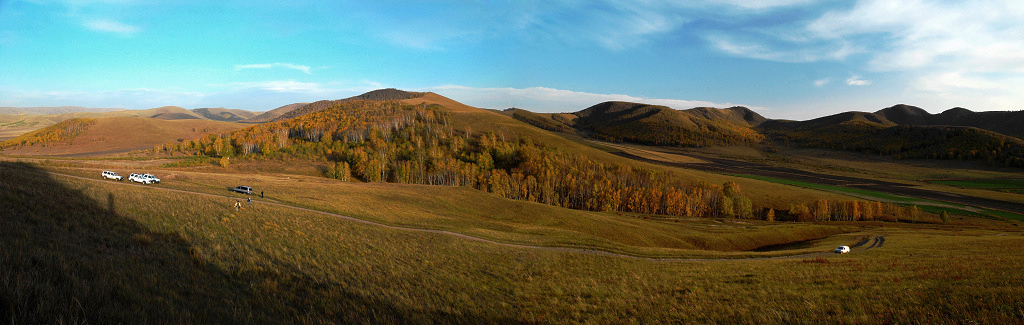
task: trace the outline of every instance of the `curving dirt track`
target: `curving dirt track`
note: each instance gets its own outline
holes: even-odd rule
[[[859,178],[823,174],[800,170],[792,168],[771,166],[748,162],[717,158],[701,157],[710,163],[681,163],[649,159],[625,152],[619,151],[613,153],[626,158],[654,164],[726,174],[744,174],[771,177],[804,182],[866,190],[939,201],[1016,213],[1024,215],[1024,204],[984,198],[927,190],[906,184]]]
[[[783,256],[765,257],[735,258],[705,259],[695,258],[653,258],[623,254],[594,249],[542,246],[527,245],[499,242],[491,240],[443,230],[403,227],[384,224],[328,212],[274,202],[253,200],[258,204],[264,204],[321,214],[354,222],[401,231],[421,232],[447,235],[469,240],[508,247],[527,249],[534,249],[547,251],[605,256],[660,262],[698,262],[766,260],[797,259],[831,256],[835,255],[832,251]],[[96,182],[126,186],[135,186],[152,190],[159,190],[211,197],[222,198],[227,196],[205,193],[135,184],[128,182],[111,182],[100,179],[90,178],[65,174],[43,170],[38,170],[51,175]],[[860,247],[873,238],[866,239],[850,247],[858,249],[852,251],[861,252],[874,248],[881,247],[884,242],[884,236],[880,235],[873,237],[874,242],[871,246],[864,248]],[[0,165],[21,168],[26,168],[1,161]]]

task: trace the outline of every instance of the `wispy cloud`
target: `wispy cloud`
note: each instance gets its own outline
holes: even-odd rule
[[[824,79],[819,79],[814,81],[814,85],[818,87],[820,87],[830,83],[830,79],[826,78]]]
[[[311,74],[312,67],[309,66],[290,63],[282,63],[278,62],[278,63],[251,64],[245,65],[235,65],[233,70],[237,71],[249,69],[260,69],[283,68],[292,69],[300,71],[306,74]]]
[[[729,107],[738,105],[727,103],[717,103],[708,101],[673,99],[646,98],[621,94],[598,94],[542,87],[520,88],[479,88],[455,85],[445,85],[423,89],[427,91],[432,91],[476,107],[503,109],[513,107],[526,109],[537,112],[567,112],[578,111],[599,103],[609,101],[622,101],[643,103],[667,106],[676,109],[687,109],[695,107]],[[762,109],[756,106],[751,109]]]
[[[871,81],[861,79],[861,76],[856,75],[852,75],[850,78],[846,79],[846,81],[847,85],[854,86],[866,86],[871,84]]]
[[[141,28],[136,26],[123,23],[114,20],[104,19],[92,19],[84,22],[83,25],[87,28],[94,31],[114,33],[124,36],[131,36],[141,31]]]
[[[917,0],[899,1],[877,0],[858,0],[852,5],[826,11],[796,24],[787,22],[759,26],[758,31],[770,30],[774,32],[756,32],[751,36],[741,30],[729,29],[704,35],[711,46],[731,55],[769,61],[796,62],[840,61],[869,71],[901,74],[907,81],[905,96],[926,98],[939,105],[989,105],[991,101],[956,94],[984,92],[988,98],[1003,98],[1004,105],[987,109],[1020,109],[1024,96],[1017,88],[1006,88],[997,85],[1016,85],[1024,71],[1024,11],[1024,2],[1013,0],[971,1],[933,1]],[[845,81],[852,86],[866,86],[872,83],[855,76]],[[753,12],[739,19],[754,19],[761,13]]]

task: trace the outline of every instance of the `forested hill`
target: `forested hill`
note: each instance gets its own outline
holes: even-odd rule
[[[1024,167],[1024,140],[975,127],[897,124],[876,113],[848,112],[806,121],[792,121],[772,120],[761,124],[758,130],[776,143],[792,146],[832,149],[893,156],[897,158],[924,159],[979,160],[1010,167]],[[903,121],[910,121],[923,115],[907,115],[897,119]]]
[[[767,119],[746,108],[738,107],[726,109],[698,108],[682,111],[663,106],[625,102],[611,101],[598,104],[573,114],[541,114],[515,109],[511,110],[512,116],[520,120],[545,129],[562,132],[573,132],[577,131],[602,140],[632,142],[652,145],[691,146],[695,147],[717,145],[753,144],[761,140],[762,136],[750,127],[761,123]]]
[[[770,120],[744,107],[721,109],[699,107],[687,110],[675,110],[664,106],[624,102],[604,102],[572,114],[535,113],[519,109],[509,109],[504,113],[519,120],[550,131],[573,133],[608,141],[628,142],[652,145],[695,147],[718,145],[756,145],[766,138],[777,144],[851,151],[894,156],[899,158],[977,160],[1011,167],[1024,167],[1024,143],[1021,139],[999,133],[1014,135],[1024,133],[1023,124],[1024,112],[974,112],[961,108],[955,108],[934,116],[916,106],[898,105],[875,112],[846,112],[805,121]]]
[[[1024,111],[998,111],[976,112],[960,107],[955,107],[938,114],[931,114],[917,107],[901,104],[877,111],[876,114],[886,117],[890,121],[903,125],[933,125],[974,127],[1024,139]]]
[[[392,88],[374,90],[357,96],[336,100],[323,100],[308,104],[296,109],[286,112],[275,118],[271,121],[283,121],[315,112],[350,101],[360,100],[379,101],[398,101],[422,96],[425,93],[409,92]]]

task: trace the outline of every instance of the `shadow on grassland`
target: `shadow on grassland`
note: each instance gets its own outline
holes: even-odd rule
[[[259,274],[226,271],[205,262],[195,246],[178,235],[153,232],[134,221],[116,214],[114,195],[98,201],[53,179],[50,175],[23,165],[0,163],[0,311],[0,323],[30,324],[41,323],[189,323],[212,324],[235,323],[301,323],[362,322],[385,323],[433,322],[482,323],[494,322],[471,315],[454,315],[436,311],[417,310],[345,291],[335,284],[319,281],[278,261],[271,272]],[[259,290],[260,284],[279,281],[282,274],[288,276],[287,284],[277,288],[275,295],[268,295]],[[334,309],[308,303],[328,296]]]

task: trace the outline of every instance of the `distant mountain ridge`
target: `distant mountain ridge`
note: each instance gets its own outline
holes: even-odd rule
[[[238,109],[214,108],[199,108],[191,110],[193,113],[201,116],[209,120],[231,122],[237,122],[249,119],[257,115],[257,113],[250,111]]]
[[[279,117],[284,114],[307,105],[308,103],[295,103],[293,104],[285,105],[263,113],[251,117],[241,122],[245,123],[262,123],[269,122]]]
[[[920,108],[903,104],[885,108],[874,113],[860,112],[846,112],[804,121],[770,120],[761,124],[757,129],[775,142],[805,147],[833,149],[894,156],[898,158],[933,159],[980,160],[1016,167],[1024,167],[1024,141],[1020,137],[1024,132],[1020,126],[1024,121],[1024,112],[989,112],[977,113],[961,108],[954,108],[939,114],[931,114]]]
[[[610,101],[597,104],[580,111],[569,114],[541,114],[515,109],[509,111],[514,118],[545,129],[561,132],[579,132],[602,140],[635,142],[653,145],[695,146],[746,144],[758,143],[763,137],[751,127],[764,123],[767,119],[746,107],[736,107],[724,109],[701,107],[685,110],[677,110],[664,106],[630,102]]]
[[[900,104],[874,112],[897,124],[910,125],[932,125],[959,126],[974,127],[1024,139],[1024,111],[994,111],[976,112],[960,107],[955,107],[938,114],[931,114],[924,110],[917,107]]]
[[[94,108],[74,106],[58,106],[54,107],[0,107],[0,115],[52,115],[76,113],[99,113],[126,110],[123,108]]]

